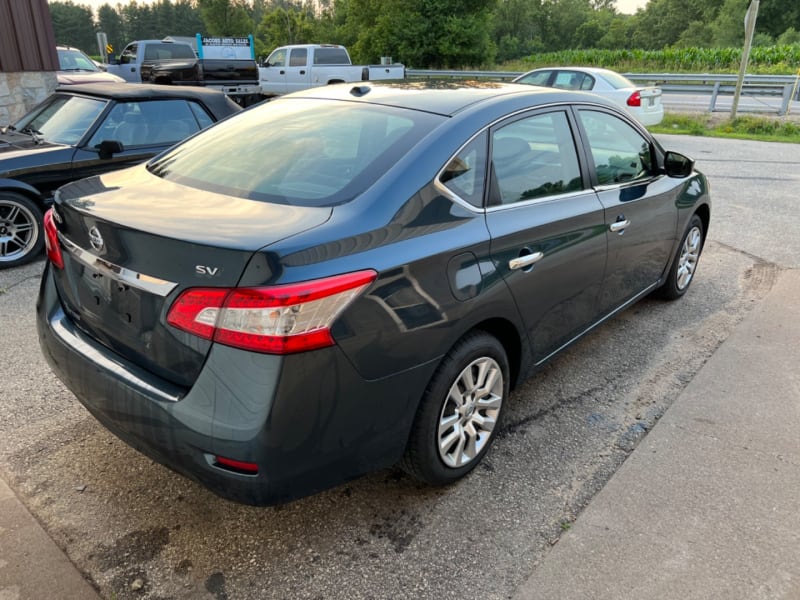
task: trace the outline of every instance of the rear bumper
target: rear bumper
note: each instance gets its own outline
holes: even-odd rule
[[[37,308],[37,325],[41,349],[54,372],[98,421],[132,447],[230,500],[257,505],[276,504],[319,491],[396,462],[403,453],[416,406],[436,364],[425,365],[376,381],[363,380],[337,347],[285,357],[252,353],[218,345],[213,346],[201,374],[190,389],[179,388],[125,360],[86,335],[63,313],[49,263],[43,276]],[[215,455],[259,465],[256,476],[235,472],[215,464]]]

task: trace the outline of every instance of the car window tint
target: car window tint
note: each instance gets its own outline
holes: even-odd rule
[[[580,85],[583,78],[577,73],[569,71],[557,71],[553,82],[552,87],[570,90],[576,90],[580,89]]]
[[[521,78],[518,82],[533,85],[547,85],[549,79],[552,71],[539,71],[537,72],[531,73]]]
[[[573,137],[566,113],[557,111],[521,119],[494,131],[492,135],[491,161],[493,173],[490,200],[490,205],[509,204],[582,189],[581,175]]]
[[[651,144],[636,129],[622,119],[608,113],[590,110],[580,110],[579,115],[587,136],[599,185],[609,185],[647,178],[652,175],[652,167]]]
[[[301,67],[306,66],[307,62],[307,48],[296,48],[291,51],[290,58],[289,67]]]
[[[164,154],[150,165],[151,171],[158,176],[193,187],[256,200],[311,206],[326,206],[346,202],[364,191],[384,174],[445,117],[429,113],[383,106],[311,99],[280,99],[253,108],[219,124]]]
[[[52,96],[38,109],[27,115],[15,124],[16,129],[21,130],[27,129],[48,141],[62,144],[73,145],[79,142],[106,106],[106,101],[77,96],[56,94]]]
[[[331,48],[327,47],[319,47],[315,49],[314,58],[314,64],[349,64],[350,62],[348,55],[345,49],[340,47]]]
[[[467,144],[447,165],[440,176],[440,181],[451,191],[460,198],[476,207],[482,207],[483,201],[488,137],[487,133],[482,133]]]
[[[201,129],[187,102],[181,99],[120,103],[113,108],[101,126],[95,133],[89,143],[89,147],[96,147],[104,140],[118,140],[125,147],[155,145],[164,145],[178,142]]]

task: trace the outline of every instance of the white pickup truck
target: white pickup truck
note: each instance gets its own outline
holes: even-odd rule
[[[375,65],[364,66],[352,65],[349,55],[345,47],[339,45],[315,44],[282,46],[274,50],[258,69],[262,94],[267,97],[279,95],[313,87],[337,83],[373,80],[405,79],[405,67],[401,64]]]

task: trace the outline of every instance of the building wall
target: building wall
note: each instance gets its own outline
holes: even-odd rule
[[[0,125],[10,124],[55,90],[58,65],[54,32],[47,0],[0,0]]]

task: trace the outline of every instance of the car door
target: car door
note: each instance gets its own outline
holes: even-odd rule
[[[582,174],[573,134],[574,124],[566,110],[551,110],[522,116],[491,130],[489,186],[486,219],[491,238],[491,254],[496,269],[503,276],[513,295],[527,329],[536,362],[541,362],[593,322],[597,316],[596,303],[602,284],[606,258],[606,239],[603,207]]]
[[[286,68],[286,91],[289,93],[307,88],[310,79],[310,75],[308,65],[308,49],[304,47],[302,48],[292,48],[289,53],[288,64]]]
[[[577,111],[579,122],[585,135],[593,184],[605,211],[605,220],[608,230],[608,264],[599,306],[604,311],[612,310],[652,289],[661,277],[672,251],[677,233],[677,191],[675,183],[656,169],[655,150],[649,138],[628,121],[610,112],[599,109],[582,108]]]
[[[279,95],[286,93],[286,81],[287,71],[288,49],[282,47],[274,50],[269,56],[264,63],[264,67],[259,70],[261,83],[266,93]]]
[[[119,69],[115,72],[127,82],[134,83],[141,83],[141,76],[137,59],[138,44],[134,42],[129,44],[121,53],[119,61]]]

